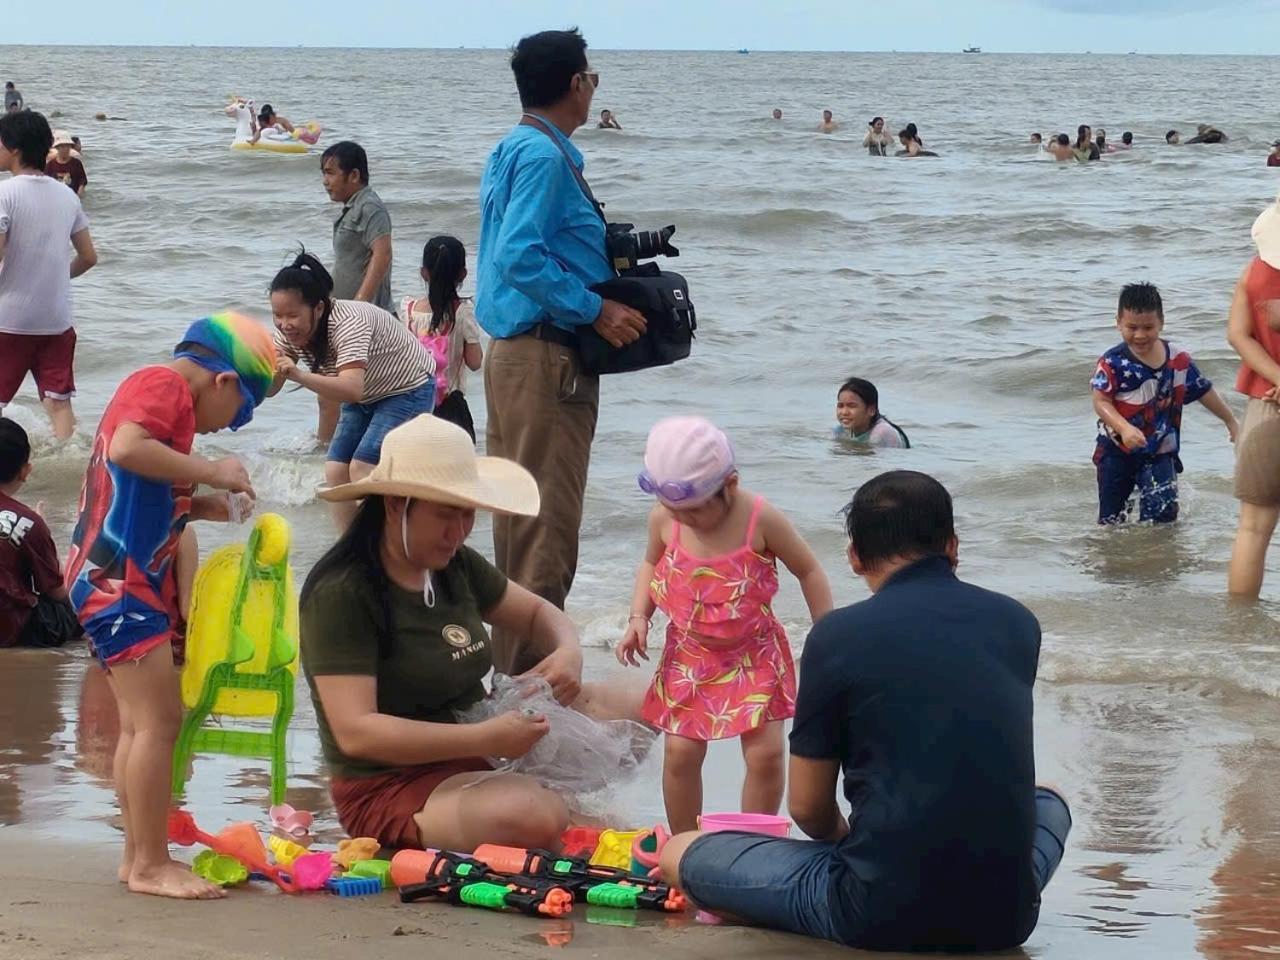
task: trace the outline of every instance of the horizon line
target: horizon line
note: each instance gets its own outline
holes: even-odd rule
[[[980,49],[973,53],[962,48],[944,49],[867,49],[861,50],[837,48],[792,49],[772,48],[693,48],[659,47],[652,48],[591,46],[589,50],[628,53],[660,53],[765,54],[813,54],[832,53],[863,54],[921,54],[977,56],[1032,56],[1055,55],[1218,57],[1274,58],[1280,55],[1271,53],[1123,51],[1061,50],[998,50]],[[109,43],[41,42],[0,42],[0,49],[34,47],[97,49],[136,49],[287,50],[311,49],[330,50],[360,50],[438,52],[510,52],[512,46],[475,46],[461,45],[449,47],[405,46],[390,44],[363,44],[355,45],[316,43],[286,45],[247,43],[189,43],[171,42]]]

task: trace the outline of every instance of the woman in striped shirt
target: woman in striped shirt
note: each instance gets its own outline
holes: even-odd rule
[[[342,402],[341,417],[326,457],[326,484],[333,486],[366,477],[378,461],[384,436],[393,428],[417,416],[433,411],[435,391],[435,361],[411,332],[390,313],[366,302],[332,299],[332,277],[316,257],[303,251],[272,280],[270,295],[278,354],[277,374],[269,395],[275,395],[288,379],[327,399]],[[340,530],[345,529],[354,513],[353,504],[334,503],[334,519]],[[296,365],[302,359],[310,371]]]

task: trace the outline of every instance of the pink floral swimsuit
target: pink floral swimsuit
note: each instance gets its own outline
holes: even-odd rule
[[[771,604],[779,586],[775,557],[758,553],[751,547],[764,499],[755,498],[744,545],[733,552],[709,558],[691,556],[680,545],[680,523],[674,523],[671,544],[655,568],[650,588],[655,605],[670,617],[664,648],[653,683],[642,706],[643,719],[666,732],[699,741],[736,737],[769,722],[794,716],[797,674],[784,628],[774,615]],[[701,643],[700,637],[724,642],[712,645]]]

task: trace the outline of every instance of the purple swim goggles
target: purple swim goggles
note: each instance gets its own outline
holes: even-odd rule
[[[737,467],[731,465],[725,473],[709,483],[700,484],[681,480],[671,480],[658,483],[647,470],[641,471],[637,478],[638,486],[644,493],[655,496],[667,503],[675,505],[687,503],[696,503],[706,499],[721,489],[725,481]]]

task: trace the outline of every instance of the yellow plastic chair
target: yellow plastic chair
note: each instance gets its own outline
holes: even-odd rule
[[[278,804],[284,800],[286,781],[285,738],[294,707],[293,692],[298,660],[298,602],[289,563],[290,533],[287,522],[276,514],[266,514],[258,519],[246,545],[230,545],[213,552],[197,573],[188,623],[187,658],[181,675],[181,690],[186,713],[174,751],[172,788],[175,798],[183,797],[193,755],[214,753],[271,760],[271,803]],[[204,726],[211,716],[272,717],[270,732]]]

